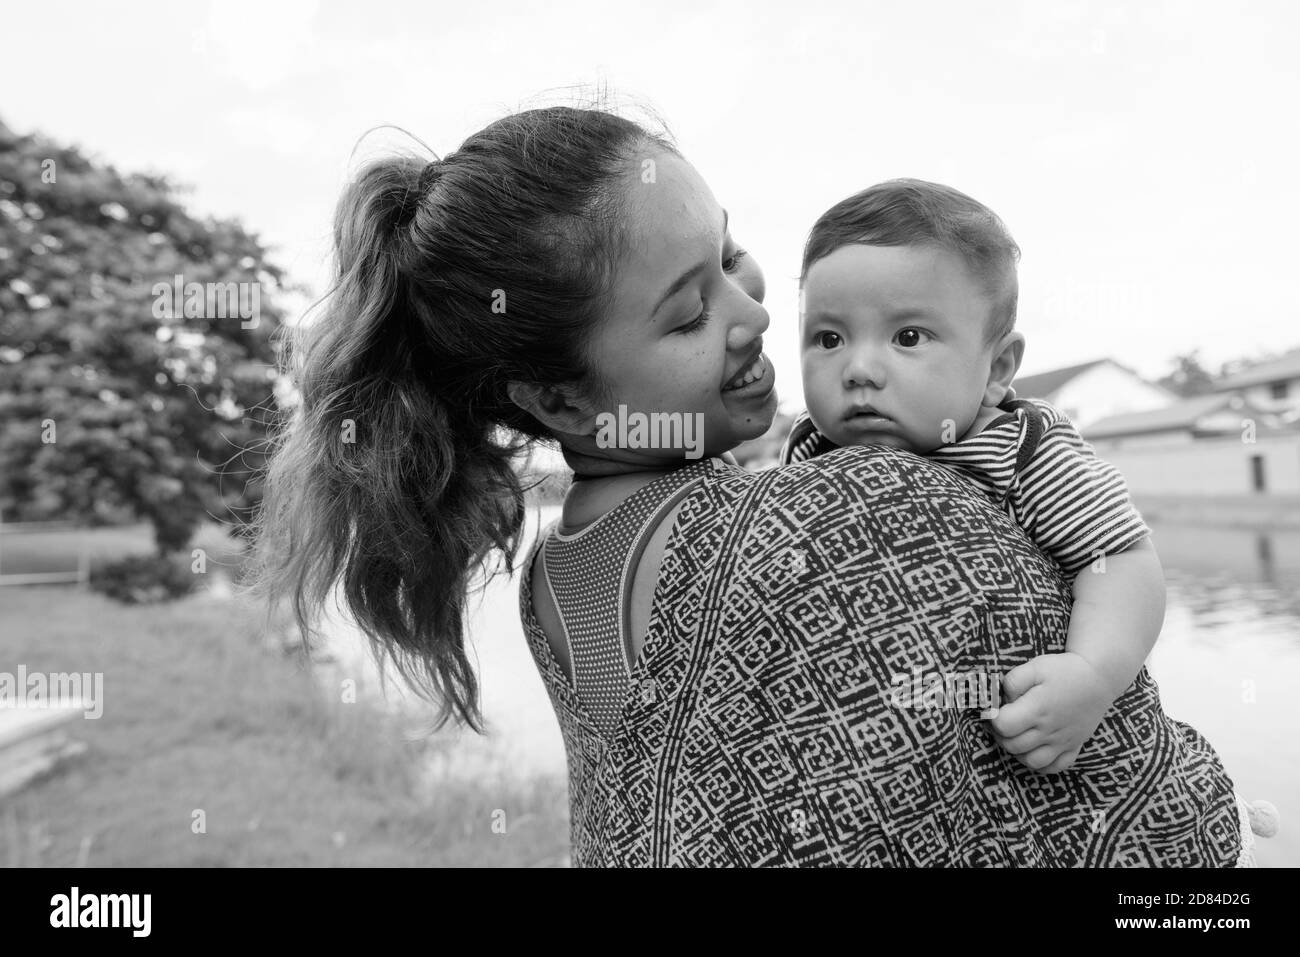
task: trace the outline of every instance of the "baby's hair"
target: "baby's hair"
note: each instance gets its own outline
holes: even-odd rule
[[[515,466],[534,440],[554,437],[507,396],[507,383],[578,384],[594,396],[609,395],[589,361],[590,335],[603,314],[617,258],[626,241],[623,182],[639,153],[676,152],[666,137],[606,110],[552,107],[518,112],[491,124],[441,159],[394,155],[368,164],[345,190],[335,214],[336,277],[318,319],[306,327],[289,358],[300,400],[275,438],[260,513],[253,523],[257,541],[250,590],[269,604],[287,595],[299,630],[310,643],[317,614],[337,583],[339,600],[368,637],[380,661],[392,661],[401,675],[440,705],[438,725],[452,717],[481,729],[477,681],[465,650],[468,591],[500,573],[491,559],[498,551],[512,573],[525,517],[524,490]]]
[[[801,287],[812,265],[845,245],[858,244],[878,246],[935,245],[959,255],[993,303],[986,331],[986,343],[994,343],[1015,327],[1018,293],[1016,265],[1021,252],[1002,221],[987,207],[963,193],[945,185],[912,179],[897,179],[874,185],[834,205],[815,222],[805,246],[800,276]]]

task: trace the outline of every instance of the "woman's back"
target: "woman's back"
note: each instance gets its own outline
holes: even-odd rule
[[[826,864],[863,865],[1231,865],[1240,847],[1231,785],[1211,747],[1191,729],[1165,717],[1146,671],[1122,697],[1070,772],[1040,777],[1000,750],[984,727],[974,695],[1017,664],[1064,646],[1071,597],[1058,573],[1009,522],[952,477],[920,459],[879,449],[846,449],[810,463],[754,475],[711,459],[639,489],[594,529],[632,515],[624,535],[543,536],[544,566],[624,582],[647,518],[680,503],[656,586],[644,649],[633,665],[620,647],[619,668],[589,669],[585,660],[625,614],[626,594],[607,587],[589,589],[599,600],[581,608],[561,586],[554,597],[573,639],[575,684],[557,660],[532,608],[537,583],[525,574],[520,599],[526,634],[559,716],[569,760],[574,862],[587,865]]]

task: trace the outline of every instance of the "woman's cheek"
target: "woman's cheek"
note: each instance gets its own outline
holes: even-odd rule
[[[716,376],[705,352],[700,345],[690,344],[663,357],[656,367],[661,372],[654,387],[663,400],[656,408],[668,411],[689,411],[701,408],[720,383],[720,373]],[[686,409],[681,408],[685,399]]]

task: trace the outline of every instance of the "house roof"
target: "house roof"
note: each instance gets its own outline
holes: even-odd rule
[[[1300,378],[1300,348],[1291,351],[1276,359],[1264,362],[1215,383],[1215,391],[1227,391],[1276,381]]]
[[[1051,396],[1070,381],[1089,369],[1113,361],[1109,359],[1100,359],[1030,376],[1017,377],[1012,383],[1018,398],[1038,398],[1050,400]]]
[[[1238,409],[1244,414],[1268,415],[1267,413],[1234,395],[1212,394],[1189,399],[1161,408],[1110,416],[1089,424],[1084,431],[1087,440],[1139,434],[1193,429],[1202,418],[1229,408]]]

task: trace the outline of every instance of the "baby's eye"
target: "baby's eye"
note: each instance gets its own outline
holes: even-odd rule
[[[923,337],[928,337],[928,334],[923,331],[913,327],[909,327],[899,331],[895,336],[895,340],[901,347],[910,348],[920,345],[923,341]]]
[[[833,332],[825,331],[815,335],[814,339],[814,343],[825,349],[833,349],[838,345],[840,338],[838,334]],[[835,340],[828,343],[828,340]]]

